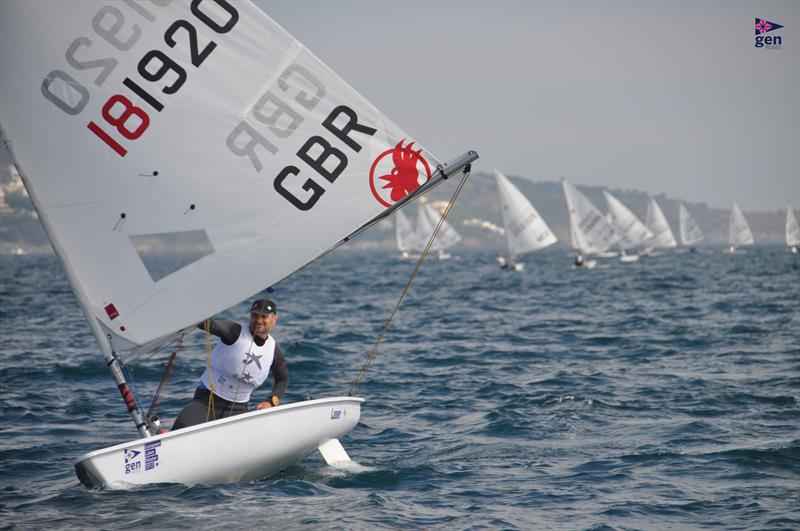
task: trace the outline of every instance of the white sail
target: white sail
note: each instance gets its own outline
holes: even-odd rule
[[[437,212],[427,203],[420,203],[418,212],[416,228],[416,234],[422,250],[429,240],[442,216]],[[431,250],[442,251],[458,243],[462,239],[459,233],[452,228],[445,220],[431,247]]]
[[[528,199],[499,171],[495,169],[494,173],[498,189],[498,194],[509,256],[518,256],[528,252],[539,250],[555,243],[557,239]]]
[[[429,179],[438,161],[251,2],[66,2],[60,1],[0,2],[0,67],[0,125],[36,207],[101,344],[108,333],[118,352],[140,352],[270,286],[308,263]],[[164,253],[177,261],[158,261]]]
[[[737,204],[734,201],[731,211],[729,221],[729,244],[734,247],[752,245],[754,240],[751,230],[743,214]]]
[[[576,224],[572,222],[572,218],[570,215],[570,246],[575,250],[580,250],[579,238],[577,234]]]
[[[410,221],[400,208],[395,213],[395,229],[396,243],[398,250],[405,253],[417,251],[420,251],[422,247]]]
[[[648,205],[646,217],[646,225],[654,236],[648,241],[648,245],[653,248],[672,248],[678,246],[674,236],[663,212],[655,199],[651,197]]]
[[[795,217],[791,206],[787,206],[786,224],[785,231],[786,242],[787,246],[792,247],[800,246],[800,227]]]
[[[606,190],[603,191],[608,208],[608,212],[611,224],[619,236],[619,248],[623,251],[636,247],[644,245],[647,241],[653,237],[653,233],[620,201]]]
[[[692,246],[703,240],[704,235],[691,214],[686,208],[683,203],[679,203],[679,229],[681,244],[685,246]]]
[[[614,228],[608,223],[605,217],[585,196],[566,180],[561,180],[569,213],[571,225],[574,229],[573,235],[576,239],[577,247],[582,254],[597,254],[605,251],[619,240]]]

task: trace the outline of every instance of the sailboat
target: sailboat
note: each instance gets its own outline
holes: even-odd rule
[[[637,261],[639,259],[639,255],[626,254],[631,249],[638,247],[642,247],[647,241],[653,237],[653,233],[620,201],[606,190],[603,192],[608,208],[609,221],[617,233],[619,237],[617,244],[620,252],[619,256],[619,260],[625,263]]]
[[[648,251],[654,249],[665,249],[677,247],[677,243],[669,225],[663,212],[655,199],[651,197],[647,207],[646,220],[646,226],[653,235],[646,243]]]
[[[517,261],[518,257],[526,253],[539,250],[555,243],[557,239],[531,203],[502,173],[495,169],[494,174],[498,190],[498,195],[505,234],[507,253],[507,267],[521,272],[524,268],[524,264]]]
[[[440,220],[441,216],[428,202],[421,201],[418,207],[418,212],[416,224],[416,238],[420,246],[419,250],[420,252],[430,238]],[[452,255],[446,252],[446,250],[461,241],[462,237],[447,221],[443,221],[439,232],[432,245],[431,250],[437,251],[437,255],[440,260],[446,260],[452,258]]]
[[[400,253],[401,258],[408,258],[419,257],[419,253],[423,249],[426,242],[421,242],[418,237],[411,222],[401,208],[394,213],[395,221],[395,235],[397,248]]]
[[[208,484],[256,479],[275,473],[319,450],[328,464],[350,459],[339,440],[358,424],[363,397],[338,396],[281,405],[158,435],[156,418],[146,416],[125,375],[126,360],[168,350],[200,322],[273,285],[392,213],[451,175],[466,169],[478,155],[471,151],[442,164],[251,2],[216,0],[212,2],[0,2],[0,132],[138,431],[138,438],[84,454],[74,463],[78,479],[87,486],[112,487],[167,482]],[[164,250],[182,250],[176,260],[161,260]]]
[[[791,253],[797,253],[800,248],[800,227],[795,217],[791,206],[787,206],[787,210],[785,232],[786,243],[788,248]]]
[[[729,221],[729,244],[726,251],[730,253],[734,253],[738,247],[747,246],[754,244],[754,239],[749,226],[742,212],[734,201],[731,211]]]
[[[575,262],[575,266],[591,268],[596,267],[596,261],[588,259],[589,256],[605,252],[619,240],[619,236],[603,214],[587,198],[570,183],[565,179],[561,181],[570,218],[571,234],[578,250]]]
[[[692,252],[694,252],[694,246],[704,239],[704,234],[695,221],[691,214],[681,201],[679,205],[679,231],[681,244],[686,247]]]

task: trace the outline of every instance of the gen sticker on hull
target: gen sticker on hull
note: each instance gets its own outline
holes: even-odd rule
[[[124,469],[126,475],[155,469],[159,464],[158,448],[162,445],[160,440],[144,444],[143,449],[138,450],[131,448],[125,448],[123,453],[124,457]]]

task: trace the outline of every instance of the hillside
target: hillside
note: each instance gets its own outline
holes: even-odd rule
[[[49,245],[21,182],[8,171],[8,166],[4,164],[0,177],[0,252],[11,252],[19,248],[29,252],[49,252]],[[499,249],[502,245],[501,237],[497,233],[475,226],[465,226],[463,221],[476,218],[500,225],[500,216],[494,179],[489,173],[475,172],[470,178],[451,214],[450,223],[465,237],[460,245],[471,248]],[[557,181],[536,182],[513,176],[508,177],[528,197],[562,243],[569,240],[569,223],[561,184]],[[727,240],[729,210],[709,208],[705,203],[687,203],[688,207],[706,235],[705,245],[723,245]],[[769,212],[745,212],[757,243],[781,242],[784,237],[785,210]],[[389,218],[353,240],[348,246],[355,248],[392,248],[394,244],[393,220]],[[640,190],[609,190],[644,221],[649,196]],[[679,199],[666,197],[662,194],[655,196],[675,232],[679,223],[677,217]],[[601,186],[577,186],[599,209],[606,210]],[[457,182],[452,179],[427,195],[430,201],[445,201],[449,199]],[[413,217],[417,207],[409,205]]]

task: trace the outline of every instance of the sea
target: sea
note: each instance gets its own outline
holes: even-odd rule
[[[551,248],[526,256],[522,273],[498,269],[493,251],[454,250],[451,260],[429,257],[420,268],[358,391],[366,399],[358,426],[341,440],[354,462],[352,468],[329,468],[317,453],[275,476],[251,482],[216,485],[160,484],[120,490],[91,490],[79,483],[72,465],[84,453],[137,438],[137,433],[55,256],[1,256],[0,271],[0,528],[4,529],[598,529],[800,529],[800,258],[779,245],[762,245],[725,255],[720,247],[700,247],[696,253],[666,251],[630,264],[602,258],[594,270],[575,269],[565,247]],[[271,289],[281,318],[273,333],[286,352],[291,378],[285,402],[347,394],[416,265],[389,251],[365,251],[344,247],[322,258]],[[192,394],[205,363],[204,336],[198,329],[187,337],[159,413],[168,426]],[[126,360],[140,401],[148,406],[167,358],[160,355]],[[247,319],[248,300],[218,314],[218,318]],[[266,434],[261,445],[282,434]]]

